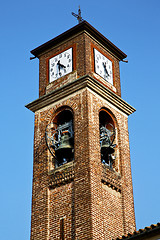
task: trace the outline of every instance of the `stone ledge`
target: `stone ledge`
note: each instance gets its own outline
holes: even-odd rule
[[[119,174],[115,172],[111,169],[107,169],[109,168],[107,167],[103,164],[102,165],[102,180],[101,180],[103,184],[107,185],[109,187],[118,192],[121,192],[121,178]]]
[[[126,102],[120,97],[107,88],[101,83],[96,79],[92,77],[89,75],[84,75],[84,76],[77,79],[53,91],[26,105],[27,108],[34,112],[35,112],[39,110],[64,98],[82,89],[87,88],[91,89],[94,92],[112,104],[123,112],[128,115],[132,114],[135,110],[135,108],[134,108]]]
[[[74,177],[74,166],[73,162],[69,162],[71,163],[68,163],[64,165],[49,172],[49,188],[56,188],[54,187],[59,186],[70,182],[73,181]]]

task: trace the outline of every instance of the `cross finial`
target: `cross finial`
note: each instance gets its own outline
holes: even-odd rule
[[[76,13],[72,12],[72,15],[77,18],[79,24],[80,23],[83,21],[83,20],[81,16],[81,10],[79,5],[78,14],[74,14]]]

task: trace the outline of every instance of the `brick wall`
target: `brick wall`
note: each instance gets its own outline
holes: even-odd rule
[[[35,114],[34,158],[33,173],[32,212],[31,233],[31,240],[50,240],[59,239],[63,233],[66,240],[75,239],[79,240],[84,239],[110,239],[119,237],[135,230],[135,223],[130,159],[129,145],[127,115],[114,106],[101,96],[86,87],[67,97],[39,110]],[[87,74],[95,78],[105,86],[121,97],[119,69],[119,60],[86,33],[79,33],[78,35],[57,45],[39,57],[40,62],[39,73],[39,95],[40,97],[73,81]],[[65,166],[59,167],[60,170],[54,169],[53,158],[47,148],[45,140],[45,129],[48,123],[52,122],[58,109],[66,105],[72,109],[74,122],[74,161]],[[116,141],[117,146],[116,151],[117,157],[114,164],[114,168],[110,169],[101,163],[99,136],[99,111],[103,108],[109,111],[114,121],[117,130]],[[49,84],[48,79],[48,62],[49,58],[70,47],[73,47],[74,68],[73,72]],[[93,56],[93,47],[95,47],[100,51],[112,58],[114,63],[114,87],[93,72],[94,63]],[[62,218],[64,222],[64,230],[61,222]]]
[[[48,236],[52,239],[59,239],[60,235],[60,219],[64,217],[64,230],[66,239],[111,239],[122,235],[135,229],[135,224],[133,203],[132,184],[130,165],[127,117],[117,109],[113,109],[108,102],[99,97],[88,89],[84,89],[63,101],[62,100],[39,111],[35,115],[35,156],[34,161],[33,184],[32,215],[32,232],[31,239],[42,240]],[[74,123],[74,130],[75,158],[70,175],[66,181],[63,179],[68,176],[67,172],[62,176],[62,180],[54,184],[55,178],[53,178],[54,170],[49,168],[49,161],[52,161],[44,139],[45,129],[46,125],[54,119],[55,112],[62,106],[67,106],[73,109]],[[103,107],[110,110],[117,122],[118,134],[117,132],[118,157],[115,164],[115,169],[111,170],[102,168],[100,153],[99,134],[99,110]],[[64,169],[60,166],[60,172],[63,173]],[[105,172],[107,176],[102,176]],[[52,177],[52,184],[50,183]]]

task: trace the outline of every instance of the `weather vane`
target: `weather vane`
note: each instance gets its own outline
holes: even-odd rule
[[[80,23],[83,21],[83,20],[81,16],[81,10],[79,5],[78,14],[74,14],[76,13],[72,12],[72,15],[77,18],[79,24]]]

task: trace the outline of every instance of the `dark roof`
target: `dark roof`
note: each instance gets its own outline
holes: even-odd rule
[[[69,38],[74,35],[82,31],[86,31],[90,34],[102,44],[106,47],[121,60],[122,60],[128,56],[124,53],[98,31],[86,21],[83,21],[72,28],[54,38],[38,47],[31,51],[32,54],[36,57],[37,57],[42,53],[65,39]]]
[[[160,234],[160,223],[156,223],[158,224],[153,224],[148,227],[143,228],[145,229],[140,229],[137,231],[135,231],[131,234],[129,234],[125,236],[125,235],[120,238],[116,238],[115,240],[123,240],[121,239],[132,240],[130,239],[135,240],[133,239],[137,240],[140,239],[138,240],[143,239],[148,239],[145,237],[150,237],[155,236],[159,234]]]

